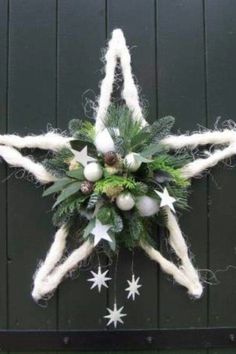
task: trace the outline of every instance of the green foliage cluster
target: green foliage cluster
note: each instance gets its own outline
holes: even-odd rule
[[[142,166],[135,172],[129,171],[127,166],[121,164],[115,174],[109,174],[109,169],[106,169],[104,156],[97,151],[94,143],[95,133],[94,125],[89,121],[74,119],[69,124],[69,130],[72,136],[71,146],[73,150],[80,150],[87,145],[89,155],[95,157],[104,169],[104,177],[94,183],[92,190],[88,194],[84,193],[81,187],[85,181],[83,166],[78,164],[70,168],[74,158],[73,151],[69,149],[62,149],[44,161],[44,166],[59,179],[44,192],[43,196],[56,195],[56,199],[53,208],[54,212],[53,221],[56,226],[64,224],[75,226],[79,219],[81,225],[78,232],[81,238],[93,238],[91,232],[95,224],[95,218],[99,219],[101,223],[111,225],[109,232],[112,242],[102,242],[105,252],[113,252],[122,246],[132,249],[142,241],[153,242],[151,236],[157,225],[165,226],[166,218],[164,209],[160,209],[159,214],[152,217],[142,217],[136,207],[129,211],[121,211],[115,204],[116,193],[125,192],[130,192],[135,200],[140,196],[148,195],[161,202],[154,189],[162,190],[166,186],[172,197],[176,199],[175,208],[187,208],[187,189],[189,182],[182,177],[181,168],[190,160],[190,156],[184,151],[173,155],[162,145],[161,140],[169,134],[174,123],[174,118],[169,116],[159,119],[154,123],[143,127],[139,121],[133,119],[128,108],[112,106],[107,113],[105,124],[114,142],[120,162],[129,153],[133,152]],[[162,179],[158,178],[161,173]]]

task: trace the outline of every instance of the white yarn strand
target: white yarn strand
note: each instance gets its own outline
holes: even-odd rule
[[[219,162],[226,159],[231,157],[236,154],[236,144],[234,143],[224,149],[220,150],[217,150],[211,154],[208,154],[209,157],[205,158],[196,159],[196,160],[185,165],[181,170],[182,175],[187,179],[198,176],[199,175],[205,170],[216,165]]]
[[[171,135],[163,139],[162,143],[170,148],[175,150],[180,149],[185,147],[189,147],[194,148],[198,146],[202,146],[210,144],[213,145],[222,145],[236,143],[236,131],[233,130],[226,129],[222,131],[211,131],[196,133],[189,135],[181,135],[177,136],[175,135]]]
[[[158,263],[163,271],[168,274],[172,276],[177,283],[183,286],[188,289],[189,294],[193,295],[195,292],[195,290],[192,283],[183,271],[176,266],[175,264],[163,257],[161,253],[150,245],[146,243],[142,242],[140,244],[141,247],[151,259]]]
[[[115,77],[115,71],[117,60],[119,57],[124,80],[124,85],[122,93],[123,99],[125,100],[128,107],[131,111],[134,119],[140,120],[143,125],[147,124],[143,116],[139,101],[138,91],[133,78],[131,66],[131,59],[129,51],[126,45],[126,42],[123,33],[121,29],[117,29],[113,31],[111,40],[109,41],[108,48],[107,52],[105,56],[106,63],[105,70],[105,76],[101,84],[100,97],[98,101],[98,106],[96,118],[96,132],[98,133],[104,129],[104,119],[106,115],[108,108],[110,104],[113,85]]]
[[[43,281],[48,275],[55,267],[61,258],[64,252],[66,243],[66,239],[68,235],[67,228],[63,226],[59,229],[58,229],[55,235],[53,244],[52,244],[50,249],[47,255],[45,260],[35,273],[34,280],[34,287],[32,293],[32,295],[35,300],[39,300],[44,295],[41,295],[42,291],[41,290],[41,285]]]
[[[51,175],[44,167],[43,165],[37,162],[34,162],[31,158],[23,156],[21,153],[12,147],[0,145],[0,157],[1,157],[10,165],[14,167],[21,167],[32,174],[36,179],[38,181],[43,184],[47,184],[48,183],[56,181],[56,177]]]
[[[202,295],[203,289],[201,282],[200,284],[199,276],[197,271],[194,267],[189,257],[188,252],[188,248],[177,221],[175,215],[171,211],[169,207],[166,207],[165,210],[167,214],[167,228],[169,232],[169,243],[182,263],[180,267],[182,271],[191,282],[191,289],[189,289],[189,293],[194,297],[198,298]]]
[[[66,245],[66,241],[68,234],[67,230],[65,226],[64,226],[59,229],[55,235],[54,241],[49,251],[43,264],[39,268],[36,273],[34,279],[34,284],[32,293],[32,297],[37,301],[49,295],[56,289],[63,279],[70,271],[75,269],[81,261],[85,260],[91,253],[94,248],[93,244],[89,241],[85,241],[81,246],[76,249],[68,256],[64,262],[58,264],[62,258],[65,250]]]
[[[2,145],[11,146],[19,149],[28,148],[40,148],[38,149],[57,151],[63,148],[64,147],[69,147],[69,142],[72,138],[62,136],[62,135],[52,132],[48,132],[47,134],[34,136],[29,136],[21,137],[17,135],[0,135],[0,145]]]

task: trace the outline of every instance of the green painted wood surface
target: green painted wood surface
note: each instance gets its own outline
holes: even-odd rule
[[[236,4],[234,0],[27,0],[0,0],[0,130],[25,134],[30,132],[37,133],[44,131],[48,124],[65,129],[69,120],[75,117],[91,116],[89,100],[95,100],[99,92],[98,85],[103,76],[101,58],[101,51],[112,29],[122,27],[131,49],[133,67],[151,121],[168,114],[177,118],[176,129],[181,131],[197,129],[198,125],[213,127],[217,117],[236,119],[235,91],[236,81],[235,61],[236,57]],[[100,329],[105,327],[104,315],[106,306],[113,303],[113,288],[99,295],[90,291],[86,280],[89,274],[83,270],[74,280],[66,280],[46,307],[38,307],[31,299],[32,276],[39,261],[45,254],[52,240],[54,230],[51,224],[50,201],[41,198],[42,189],[21,178],[21,173],[0,164],[0,181],[10,176],[6,183],[0,183],[0,324],[1,328],[34,329]],[[125,304],[128,315],[124,328],[169,328],[209,326],[236,326],[235,314],[235,269],[217,273],[219,284],[205,288],[204,297],[198,301],[189,300],[184,289],[172,283],[141,251],[135,252],[134,262],[136,271],[141,277],[143,285],[142,294],[135,303],[127,303],[123,289],[130,274],[131,260],[129,252],[121,251],[118,278],[118,301]],[[211,175],[193,183],[190,201],[192,209],[181,217],[180,223],[191,245],[191,250],[196,257],[194,261],[200,269],[226,270],[229,265],[236,265],[235,258],[235,170],[220,166],[212,171]],[[185,350],[159,351],[159,353],[208,353],[197,348],[191,351]],[[163,252],[167,253],[164,235],[161,230],[156,236]],[[233,350],[208,350],[210,354],[234,353]]]

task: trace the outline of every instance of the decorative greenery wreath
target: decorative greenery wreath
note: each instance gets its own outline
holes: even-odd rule
[[[182,175],[179,169],[191,159],[186,152],[170,154],[166,147],[159,142],[169,133],[174,123],[174,117],[167,116],[148,126],[142,127],[140,123],[133,120],[131,113],[126,107],[119,107],[111,106],[105,118],[105,131],[96,138],[94,126],[91,121],[72,120],[69,124],[70,133],[74,139],[70,141],[71,149],[64,148],[55,153],[49,158],[43,161],[44,167],[59,179],[46,189],[43,195],[58,194],[53,207],[54,211],[53,220],[54,225],[59,227],[66,224],[80,238],[84,240],[89,239],[93,242],[94,236],[92,232],[98,219],[102,225],[109,225],[107,243],[102,240],[101,245],[107,253],[116,251],[121,244],[130,249],[136,246],[142,241],[153,242],[151,236],[156,226],[165,224],[165,211],[162,196],[164,190],[170,197],[172,210],[174,210],[173,202],[178,209],[187,208],[187,189],[189,182]],[[75,225],[80,225],[78,229]]]

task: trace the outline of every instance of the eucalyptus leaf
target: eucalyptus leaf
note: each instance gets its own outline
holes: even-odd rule
[[[94,229],[96,221],[96,218],[92,218],[89,222],[87,226],[86,226],[84,230],[83,237],[84,239],[88,239],[86,238],[92,233],[90,232]]]
[[[81,167],[80,167],[76,169],[68,172],[66,173],[67,175],[68,176],[72,178],[78,179],[79,181],[83,181],[84,179],[84,169]]]
[[[58,197],[53,207],[54,208],[63,201],[72,195],[76,193],[80,190],[81,184],[80,182],[74,182],[65,187],[65,188]]]
[[[70,178],[65,178],[67,177],[63,178],[62,178],[57,181],[53,183],[53,185],[46,189],[43,193],[43,197],[48,196],[52,194],[56,193],[60,191],[64,188],[69,184],[73,182]]]

